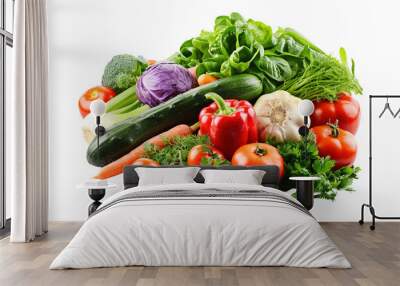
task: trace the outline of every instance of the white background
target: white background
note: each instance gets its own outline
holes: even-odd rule
[[[309,38],[324,50],[335,54],[340,46],[345,46],[349,55],[356,59],[356,71],[364,90],[364,96],[358,97],[362,107],[363,117],[357,137],[359,144],[359,151],[356,164],[361,166],[363,170],[358,181],[354,185],[356,193],[340,193],[335,202],[317,201],[312,212],[320,221],[354,221],[359,219],[360,205],[368,199],[368,124],[367,120],[368,94],[400,93],[399,69],[400,63],[400,37],[398,31],[400,22],[398,1],[320,1],[316,0],[290,1],[256,1],[234,0],[173,1],[153,0],[139,1],[107,0],[48,0],[50,63],[50,92],[49,96],[50,122],[50,220],[84,220],[87,214],[87,207],[90,202],[86,191],[75,189],[77,185],[96,173],[96,169],[86,162],[86,146],[81,133],[82,120],[77,107],[77,100],[86,89],[100,84],[103,68],[114,54],[129,53],[162,60],[177,50],[183,41],[198,34],[201,29],[211,29],[216,16],[238,10],[245,17],[263,21],[275,27],[282,26],[293,27]],[[399,165],[396,158],[400,158],[400,152],[395,152],[400,138],[397,120],[384,119],[379,121],[375,115],[374,120],[377,125],[376,139],[379,156],[377,163],[375,197],[379,215],[400,215],[400,191],[393,186],[398,186]],[[121,178],[116,178],[116,182],[121,183]],[[384,107],[381,101],[379,108]]]

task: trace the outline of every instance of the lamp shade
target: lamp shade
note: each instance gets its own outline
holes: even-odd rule
[[[90,104],[90,109],[91,113],[95,116],[102,116],[105,112],[106,106],[104,101],[100,99],[98,99],[94,101]]]
[[[307,99],[303,100],[298,104],[298,111],[302,116],[307,117],[305,116],[310,116],[314,111],[314,105],[312,101]]]

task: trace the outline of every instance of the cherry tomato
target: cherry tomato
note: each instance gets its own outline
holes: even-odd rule
[[[283,177],[284,173],[284,161],[278,150],[274,147],[268,144],[264,143],[250,143],[242,146],[236,150],[232,158],[232,165],[239,166],[251,166],[274,165],[279,167],[280,173],[280,177]]]
[[[316,141],[319,153],[321,157],[329,156],[331,159],[336,161],[335,169],[338,169],[345,166],[349,166],[353,164],[355,160],[357,152],[357,145],[356,140],[353,134],[336,126],[332,124],[324,124],[326,125],[317,126],[310,129],[316,135]]]
[[[187,160],[188,165],[193,166],[205,165],[201,163],[205,160],[209,163],[206,165],[214,165],[216,162],[216,160],[225,160],[225,159],[221,151],[209,145],[195,145],[190,151],[188,155],[188,162]]]
[[[154,166],[156,167],[161,165],[157,162],[151,159],[147,158],[140,158],[135,161],[134,161],[132,165],[136,165],[149,166]]]
[[[346,130],[352,133],[352,134],[356,134],[359,126],[360,118],[360,106],[357,100],[348,93],[344,92],[338,94],[338,99],[332,102],[324,100],[322,101],[315,101],[314,104],[315,110],[311,117],[311,127],[322,125],[329,123],[334,123],[338,120],[339,124],[339,128]]]
[[[78,104],[80,112],[82,116],[82,117],[86,117],[90,112],[90,106],[91,102],[99,98],[103,100],[105,102],[107,102],[117,94],[110,88],[101,86],[97,86],[87,90],[80,98]]]

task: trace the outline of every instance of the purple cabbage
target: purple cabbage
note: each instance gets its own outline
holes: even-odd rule
[[[143,103],[153,107],[158,105],[177,95],[182,93],[196,86],[197,82],[186,68],[180,65],[172,63],[159,63],[153,65],[146,69],[146,70],[139,78],[136,85],[136,91],[138,99]]]

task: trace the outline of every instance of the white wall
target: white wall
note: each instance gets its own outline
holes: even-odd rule
[[[400,22],[398,1],[341,1],[337,0],[323,1],[314,0],[294,1],[262,1],[228,0],[179,1],[149,0],[144,1],[102,0],[48,0],[50,50],[50,167],[50,220],[83,220],[86,216],[86,209],[90,201],[85,192],[74,187],[96,172],[86,161],[86,146],[81,134],[81,119],[77,106],[78,97],[88,88],[99,84],[104,66],[113,55],[121,53],[130,53],[156,59],[162,59],[175,52],[184,40],[199,33],[201,29],[212,27],[214,16],[237,11],[248,17],[263,21],[274,26],[291,26],[305,35],[326,51],[334,53],[343,45],[356,60],[356,71],[366,94],[399,92],[400,38],[397,33]],[[357,135],[359,143],[359,152],[357,162],[363,169],[360,179],[353,185],[357,192],[339,194],[335,202],[317,201],[313,212],[319,220],[359,220],[360,204],[368,199],[368,153],[367,96],[360,96],[363,114],[360,130]],[[399,168],[394,159],[391,163],[385,162],[391,150],[387,145],[382,152],[387,169],[381,168],[375,179],[380,182],[380,189],[376,189],[375,195],[381,215],[399,213],[400,191],[392,191],[393,182],[384,174],[390,169],[393,180]],[[394,133],[392,148],[395,148],[400,135]],[[379,130],[385,134],[385,125],[381,125]]]

